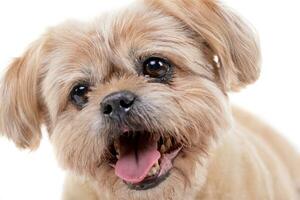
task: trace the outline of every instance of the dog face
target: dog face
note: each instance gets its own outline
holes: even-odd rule
[[[205,165],[208,157],[207,153],[219,136],[230,128],[230,114],[227,99],[227,92],[241,88],[257,79],[259,72],[259,51],[257,41],[249,27],[230,11],[225,9],[214,0],[171,0],[144,0],[136,3],[120,13],[102,17],[92,23],[68,22],[51,29],[31,46],[26,53],[11,64],[2,83],[1,90],[0,129],[20,147],[33,149],[37,147],[41,138],[40,129],[41,124],[45,124],[55,149],[58,161],[66,169],[89,178],[95,183],[96,190],[112,198],[136,199],[174,198],[192,194],[193,188],[199,188],[205,180]]]

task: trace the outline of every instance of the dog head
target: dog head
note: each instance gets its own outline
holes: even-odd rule
[[[59,163],[66,169],[94,180],[97,191],[104,191],[106,196],[128,199],[144,199],[178,197],[188,194],[193,196],[191,188],[200,187],[205,180],[205,165],[209,150],[215,141],[230,128],[230,109],[228,105],[227,92],[238,90],[255,81],[259,75],[260,54],[257,40],[252,29],[248,26],[236,15],[216,1],[212,0],[144,0],[136,3],[119,13],[101,17],[91,23],[67,22],[51,29],[31,46],[22,57],[18,58],[10,65],[1,85],[0,129],[20,147],[34,149],[38,147],[41,136],[41,125],[45,124],[48,130],[50,139],[54,146]]]

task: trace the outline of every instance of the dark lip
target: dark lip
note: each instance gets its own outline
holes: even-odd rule
[[[133,184],[127,183],[125,180],[124,183],[130,188],[128,189],[140,191],[144,190],[148,190],[156,187],[162,183],[164,181],[170,176],[170,171],[160,176],[144,180],[144,181],[138,184]]]

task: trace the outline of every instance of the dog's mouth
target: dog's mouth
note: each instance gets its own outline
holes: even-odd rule
[[[110,146],[109,149],[111,155],[110,164],[115,170],[115,174],[127,184],[131,189],[138,190],[146,190],[157,186],[167,178],[173,166],[172,162],[176,157],[182,148],[180,144],[175,139],[171,137],[154,136],[146,131],[127,131],[117,138],[116,138]]]

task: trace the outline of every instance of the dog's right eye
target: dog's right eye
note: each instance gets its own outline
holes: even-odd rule
[[[70,96],[70,100],[71,98],[72,103],[80,108],[83,108],[88,101],[87,92],[88,94],[89,89],[88,85],[81,84],[77,84],[72,90]]]

